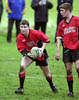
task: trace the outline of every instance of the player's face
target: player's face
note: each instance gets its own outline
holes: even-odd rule
[[[60,8],[60,12],[63,18],[66,18],[68,15],[68,11],[62,8]]]
[[[29,33],[29,26],[27,25],[20,25],[20,27],[21,33],[25,35]]]

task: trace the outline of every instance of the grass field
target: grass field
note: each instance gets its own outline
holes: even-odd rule
[[[59,93],[57,94],[52,93],[51,89],[50,89],[48,84],[44,77],[42,72],[39,67],[36,67],[34,62],[30,67],[27,68],[26,74],[26,78],[24,88],[24,94],[22,95],[16,95],[14,92],[19,85],[18,74],[20,63],[22,55],[17,51],[16,45],[15,28],[14,26],[13,32],[12,43],[8,44],[6,41],[7,29],[7,15],[5,11],[5,4],[6,4],[5,0],[3,0],[4,2],[4,11],[2,21],[0,27],[0,100],[79,100],[79,81],[77,77],[77,72],[76,74],[75,66],[73,66],[74,84],[74,98],[68,98],[66,97],[68,90],[66,79],[66,74],[64,66],[61,59],[59,62],[54,59],[55,58],[56,48],[56,44],[54,43],[54,39],[56,28],[56,19],[57,15],[56,6],[56,0],[50,0],[53,2],[54,6],[54,8],[49,11],[49,20],[47,29],[47,33],[46,33],[49,38],[50,38],[51,42],[52,43],[48,44],[47,49],[49,55],[49,59],[48,60],[51,72],[53,75],[53,81],[56,85],[58,89]],[[31,22],[30,26],[33,30],[34,20],[34,16],[33,18],[34,13],[32,9],[30,8],[30,4],[31,0],[28,0],[27,10],[25,15],[24,15],[23,19],[27,19]],[[74,0],[74,5],[73,14],[78,16],[79,14],[79,2],[78,0]],[[62,47],[61,50],[62,52]],[[62,54],[61,55],[62,57]]]

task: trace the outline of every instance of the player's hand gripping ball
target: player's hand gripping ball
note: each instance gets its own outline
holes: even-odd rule
[[[41,48],[35,47],[34,46],[31,50],[31,53],[33,57],[33,58],[37,59],[35,58],[40,58],[41,57],[43,52]]]

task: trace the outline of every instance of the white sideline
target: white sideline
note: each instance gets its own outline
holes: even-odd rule
[[[36,77],[32,76],[28,76],[28,73],[26,76],[26,79],[36,79],[41,80],[45,79],[45,77],[39,76],[34,76]],[[55,75],[57,74],[53,75],[54,78],[66,78],[66,75]],[[9,73],[9,75],[14,76],[18,76],[18,74]],[[77,75],[75,75],[74,78],[77,78]]]

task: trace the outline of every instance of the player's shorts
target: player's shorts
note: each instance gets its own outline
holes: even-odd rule
[[[63,49],[63,62],[74,62],[79,59],[79,50],[77,50],[75,51],[64,48]]]
[[[44,60],[42,61],[36,61],[36,65],[43,66],[48,66],[48,55],[45,49],[44,51]]]
[[[43,61],[36,61],[36,65],[39,66],[48,66],[48,59],[44,59]]]
[[[30,57],[29,58],[36,62],[36,66],[48,66],[48,55],[46,50],[44,50],[44,60],[40,61],[42,60],[36,60]]]

